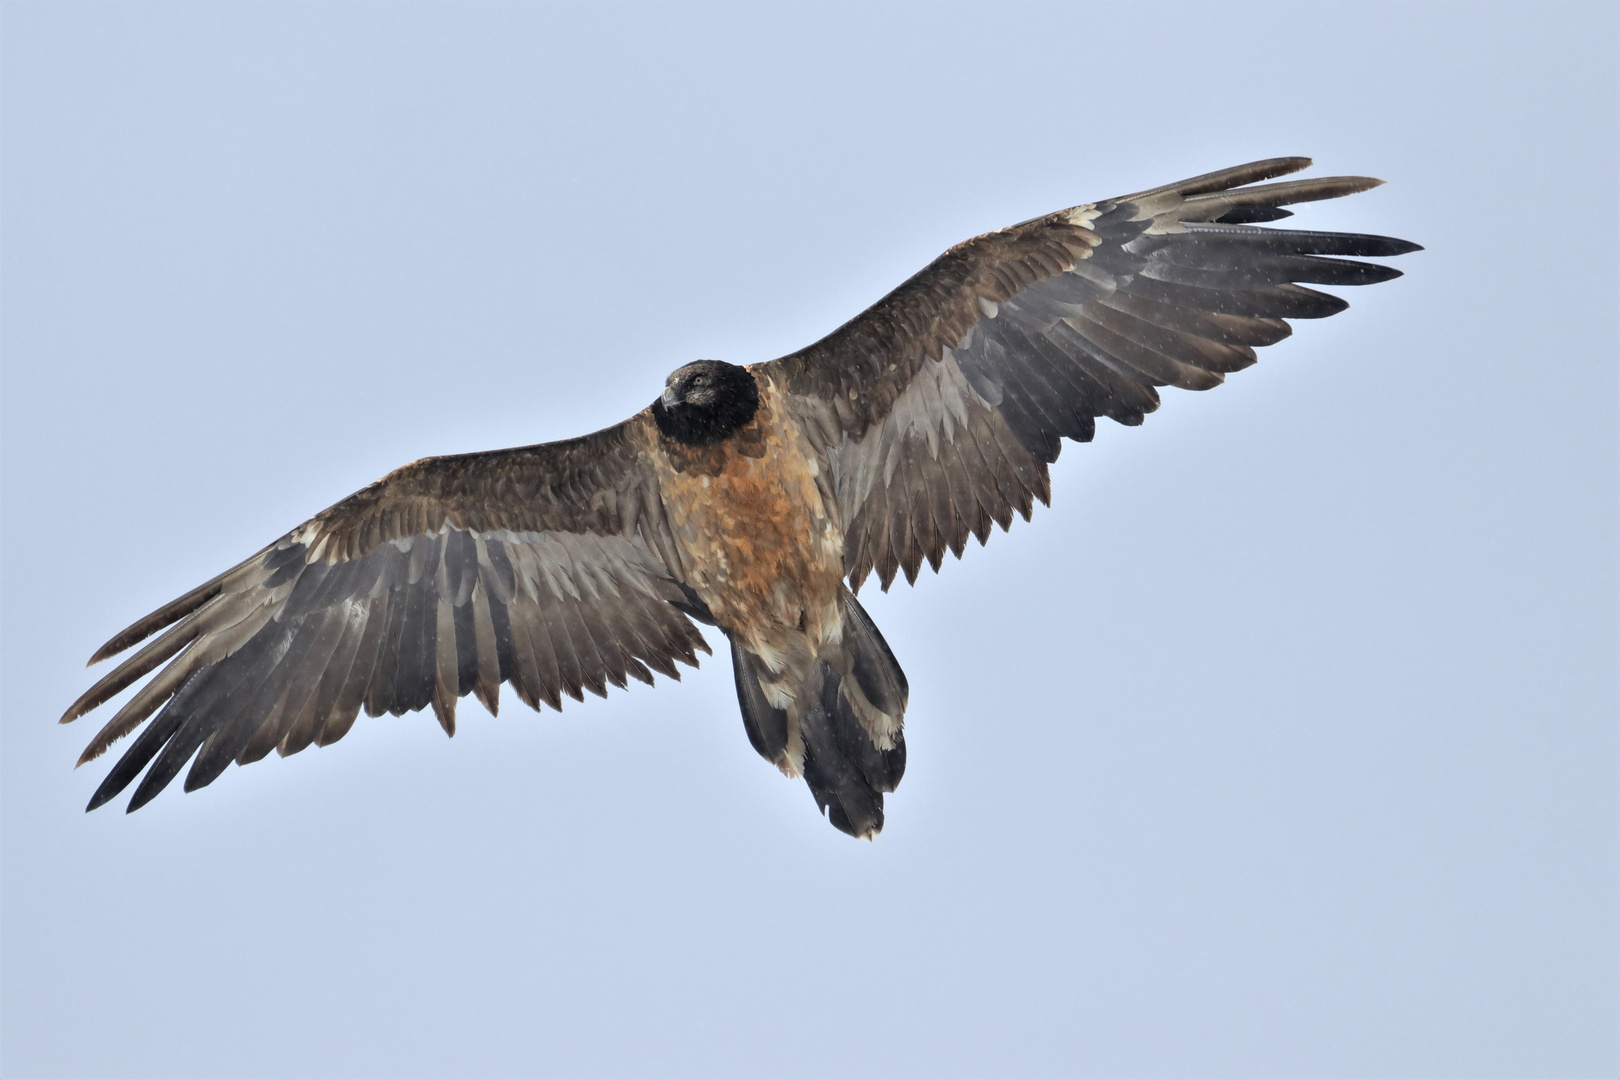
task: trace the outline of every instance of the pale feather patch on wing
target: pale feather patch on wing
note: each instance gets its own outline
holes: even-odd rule
[[[1065,211],[1064,215],[1069,224],[1089,229],[1100,213],[1095,204],[1082,204]]]
[[[838,500],[845,524],[845,567],[855,588],[875,568],[885,589],[897,571],[913,579],[923,558],[936,567],[946,549],[959,556],[969,534],[985,539],[990,523],[1008,524],[1014,511],[1026,515],[1033,498],[1045,499],[1045,475],[1006,429],[991,400],[964,374],[956,350],[946,349],[941,361],[925,360],[890,412],[864,435],[828,453],[839,479]],[[917,515],[910,528],[897,529],[898,515],[911,513],[918,478],[928,505],[927,518]],[[999,400],[1000,388],[988,384],[983,388]],[[960,344],[971,347],[973,331]]]
[[[838,449],[835,457],[841,468],[839,503],[846,522],[865,501],[876,483],[891,484],[908,439],[919,438],[933,458],[939,457],[941,441],[953,441],[957,429],[967,426],[969,400],[990,406],[967,381],[949,350],[943,361],[926,360],[885,419],[862,437]]]

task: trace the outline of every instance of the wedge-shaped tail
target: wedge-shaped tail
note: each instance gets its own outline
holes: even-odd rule
[[[896,790],[905,770],[903,719],[909,693],[906,678],[880,632],[852,594],[843,589],[843,641],[822,651],[806,671],[794,673],[787,708],[773,706],[764,682],[780,686],[783,676],[769,674],[763,660],[732,640],[733,668],[745,730],[756,752],[791,776],[802,776],[817,803],[835,827],[857,838],[872,839],[882,828],[884,820],[883,794]]]

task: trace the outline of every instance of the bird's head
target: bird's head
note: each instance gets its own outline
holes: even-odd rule
[[[652,404],[653,415],[660,430],[665,436],[687,445],[702,446],[721,441],[753,419],[758,407],[758,388],[752,375],[743,367],[715,360],[701,360],[683,366],[670,374],[661,397]]]

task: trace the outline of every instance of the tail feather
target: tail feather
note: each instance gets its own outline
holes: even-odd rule
[[[820,808],[836,828],[858,838],[872,839],[884,824],[883,794],[896,790],[907,763],[902,726],[909,690],[906,678],[882,636],[855,598],[845,589],[842,639],[829,643],[820,656],[804,666],[775,673],[734,637],[732,641],[733,670],[745,730],[755,751],[791,776],[802,776]]]
[[[773,707],[766,697],[749,654],[732,638],[732,657],[735,681],[746,733],[752,746],[764,758],[781,768],[786,762],[789,728],[787,711]]]
[[[883,794],[894,790],[903,774],[906,759],[903,738],[897,734],[893,749],[879,750],[850,706],[841,677],[824,663],[817,663],[821,692],[800,721],[805,745],[803,775],[817,803],[835,827],[857,838],[872,839],[884,825]]]
[[[884,713],[897,718],[903,717],[909,698],[909,685],[903,672],[877,627],[847,587],[843,592],[846,615],[844,622],[844,644],[854,678],[869,702]]]

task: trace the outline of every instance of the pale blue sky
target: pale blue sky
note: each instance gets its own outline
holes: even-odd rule
[[[3,824],[3,1072],[8,1076],[1606,1076],[1616,1072],[1616,9],[1612,5],[498,6],[5,4],[3,32]],[[193,796],[172,789],[138,814],[80,812],[106,765],[70,768],[100,716],[60,729],[54,719],[89,683],[82,661],[110,634],[396,465],[419,456],[574,436],[650,402],[670,369],[696,357],[762,361],[813,341],[963,237],[1078,202],[1282,153],[1391,182],[1296,220],[1418,240],[1398,282],[1348,293],[1351,311],[1300,331],[1217,392],[1176,393],[1137,431],[1109,425],[1054,466],[1055,506],[913,588],[863,596],[911,678],[910,767],[876,844],[851,842],[746,744],[724,655],[687,679],[536,717],[508,693],[498,720],[467,699],[453,743],[428,715],[363,721],[337,746],[235,770]]]

